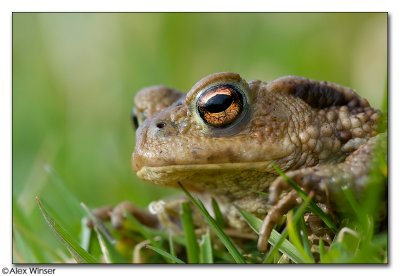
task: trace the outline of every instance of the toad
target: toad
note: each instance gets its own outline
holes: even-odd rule
[[[207,76],[195,84],[187,94],[162,86],[149,87],[139,91],[135,98],[134,122],[137,127],[136,136],[136,146],[132,156],[133,168],[140,178],[159,185],[174,187],[181,185],[188,190],[205,198],[213,196],[224,207],[223,211],[227,216],[234,218],[238,206],[264,220],[259,234],[258,249],[265,252],[271,231],[282,216],[301,202],[301,198],[277,171],[277,166],[307,193],[312,193],[314,201],[324,204],[334,211],[337,206],[335,198],[340,197],[344,185],[361,196],[366,185],[370,161],[373,151],[379,140],[385,140],[378,127],[382,114],[353,90],[334,83],[316,81],[294,76],[288,76],[267,82],[256,80],[246,82],[239,74],[223,72]],[[232,227],[241,227],[237,219],[231,220]]]

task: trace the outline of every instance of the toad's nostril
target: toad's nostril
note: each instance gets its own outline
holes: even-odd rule
[[[166,125],[166,123],[164,122],[158,122],[156,125],[157,128],[161,129],[165,127]]]

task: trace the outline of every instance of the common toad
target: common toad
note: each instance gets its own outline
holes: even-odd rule
[[[213,196],[225,207],[224,211],[230,216],[239,207],[264,219],[258,244],[259,251],[266,251],[268,238],[279,218],[301,202],[300,198],[277,172],[275,166],[282,170],[308,193],[312,192],[315,200],[336,209],[334,198],[340,195],[342,186],[346,185],[361,195],[365,185],[373,149],[384,134],[379,134],[380,111],[371,107],[366,99],[362,98],[351,89],[333,83],[315,81],[300,77],[288,76],[269,82],[254,81],[246,82],[237,73],[223,73],[211,74],[199,81],[186,95],[176,90],[160,86],[143,89],[135,97],[134,121],[139,126],[136,133],[136,146],[132,157],[134,169],[139,177],[159,185],[176,187],[180,185],[204,197]],[[233,219],[231,225],[240,227],[239,223]],[[269,197],[260,196],[265,192]]]

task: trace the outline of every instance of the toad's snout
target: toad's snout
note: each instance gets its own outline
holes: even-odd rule
[[[144,122],[137,131],[135,151],[132,156],[132,166],[135,171],[139,171],[143,166],[154,167],[158,167],[167,164],[177,164],[176,156],[179,151],[179,145],[175,146],[173,144],[179,144],[179,139],[177,139],[177,131],[172,122],[161,117],[149,119]]]

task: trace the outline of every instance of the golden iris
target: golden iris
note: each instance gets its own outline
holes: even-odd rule
[[[241,113],[243,109],[243,97],[241,93],[234,87],[230,85],[225,84],[215,86],[208,89],[202,93],[197,102],[197,106],[200,116],[206,124],[210,125],[214,127],[224,127],[231,124],[238,118]]]

